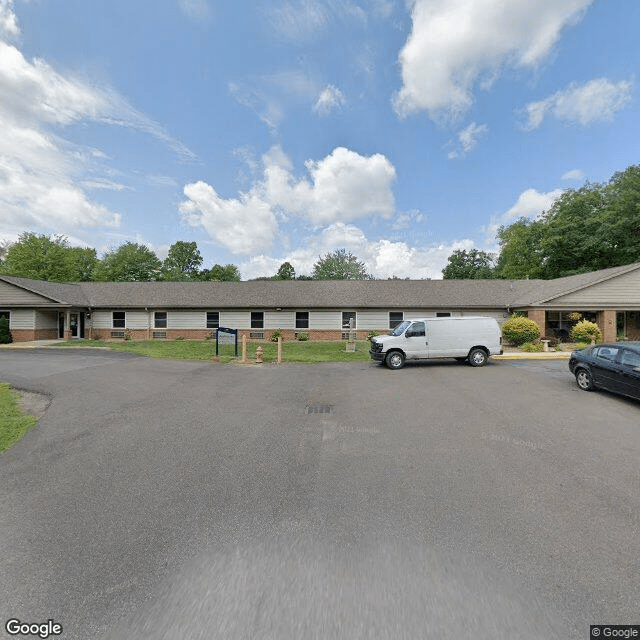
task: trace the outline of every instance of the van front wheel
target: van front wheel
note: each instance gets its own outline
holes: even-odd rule
[[[386,362],[387,366],[391,369],[399,369],[403,367],[405,359],[402,353],[394,351],[387,354],[386,358]]]
[[[469,358],[469,362],[472,366],[477,367],[484,366],[487,361],[487,355],[484,350],[479,348],[475,348],[470,351],[468,358]]]

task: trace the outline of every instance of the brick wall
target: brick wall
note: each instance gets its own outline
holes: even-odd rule
[[[174,340],[179,337],[194,340],[202,340],[211,335],[215,338],[215,330],[205,329],[91,329],[90,336],[87,328],[87,336],[95,339],[120,341],[124,338],[112,338],[111,333],[115,331],[125,331],[131,335],[131,340],[140,341],[153,339],[153,333],[163,332],[168,340]],[[343,330],[296,330],[286,329],[281,331],[284,341],[296,341],[296,333],[307,333],[310,341],[341,341]],[[243,329],[238,331],[238,340],[241,340],[242,335],[246,335],[248,342],[258,342],[262,340],[250,337],[252,333],[263,333],[263,341],[268,342],[276,328],[268,329]],[[357,340],[366,340],[369,330],[356,331]],[[388,330],[379,330],[378,333],[385,334]]]

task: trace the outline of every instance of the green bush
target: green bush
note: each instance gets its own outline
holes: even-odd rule
[[[277,342],[279,337],[282,337],[282,333],[280,329],[276,329],[271,335],[270,340],[272,342]]]
[[[521,345],[520,347],[523,351],[528,352],[541,352],[545,349],[541,342],[534,343],[528,342]]]
[[[300,332],[302,333],[298,333],[297,336],[298,341],[308,341],[309,337],[308,333],[304,332]]]
[[[529,318],[512,316],[502,325],[502,332],[504,337],[511,343],[517,346],[536,340],[540,337],[541,330],[538,324]]]
[[[577,342],[583,342],[590,343],[592,340],[598,342],[602,340],[602,333],[597,324],[586,320],[583,320],[575,325],[572,330],[572,338]]]
[[[0,344],[7,344],[13,342],[12,335],[9,326],[9,320],[5,315],[0,318]]]
[[[372,331],[367,334],[367,339],[370,340],[374,337],[380,335],[377,331]]]

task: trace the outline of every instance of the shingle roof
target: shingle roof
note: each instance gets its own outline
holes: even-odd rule
[[[276,307],[291,308],[346,307],[355,308],[424,307],[488,307],[507,307],[515,296],[515,290],[510,281],[377,280],[355,281],[277,281],[219,282],[81,283],[82,290],[93,307],[191,307],[246,308]]]
[[[67,284],[63,283],[56,283],[12,276],[6,276],[2,275],[0,279],[23,288],[34,293],[47,297],[61,304],[84,307],[88,306],[88,301],[79,285],[76,283]]]
[[[541,305],[563,295],[639,268],[640,262],[635,264],[551,280],[350,280],[328,281],[264,281],[230,282],[90,282],[62,284],[9,276],[0,276],[3,280],[52,299],[60,304],[98,308],[159,308],[266,308],[270,307],[295,308],[474,308],[515,308]]]

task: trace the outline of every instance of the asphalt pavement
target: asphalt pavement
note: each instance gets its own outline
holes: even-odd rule
[[[492,361],[481,369],[446,361],[412,365],[395,372],[373,363],[240,366],[148,359],[118,352],[37,350],[0,352],[0,380],[46,396],[50,405],[36,427],[0,458],[0,545],[3,561],[0,595],[5,620],[61,623],[63,640],[111,639],[378,638],[589,638],[589,624],[639,623],[640,602],[640,403],[601,393],[579,392],[564,360]]]

